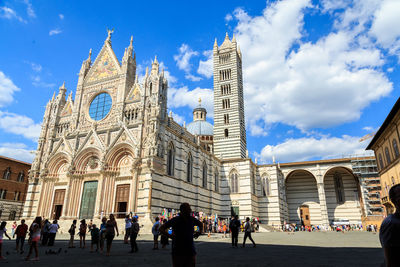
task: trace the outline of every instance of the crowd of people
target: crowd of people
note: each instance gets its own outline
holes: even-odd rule
[[[281,231],[288,232],[306,232],[327,231],[343,232],[354,231],[364,231],[363,225],[361,224],[349,224],[337,225],[333,224],[329,226],[315,225],[298,225],[294,223],[285,223],[282,227]],[[378,228],[379,227],[375,224],[376,225],[367,225],[365,229],[366,231],[371,232],[377,232]]]

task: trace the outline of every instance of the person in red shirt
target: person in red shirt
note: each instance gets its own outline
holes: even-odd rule
[[[16,242],[16,250],[22,254],[23,254],[23,247],[26,236],[28,229],[28,227],[26,223],[25,225],[25,221],[23,218],[21,221],[21,224],[17,226],[16,230],[13,235],[13,237],[14,239],[16,234],[17,235]],[[19,243],[20,245],[20,252],[19,249]]]

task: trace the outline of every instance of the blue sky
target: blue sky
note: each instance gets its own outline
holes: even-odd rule
[[[249,154],[260,162],[271,163],[273,155],[279,162],[332,158],[363,152],[368,142],[359,142],[360,138],[378,128],[399,96],[400,29],[399,25],[400,2],[395,0],[370,0],[366,1],[334,0],[315,1],[307,0],[258,1],[224,1],[176,2],[154,1],[150,4],[145,1],[76,1],[32,1],[28,0],[8,1],[0,0],[0,136],[0,154],[31,162],[39,133],[45,105],[52,95],[65,80],[68,92],[75,92],[77,74],[91,47],[95,57],[105,41],[107,28],[116,28],[112,38],[113,49],[120,60],[132,34],[137,60],[139,76],[143,76],[145,69],[156,55],[169,76],[169,107],[178,123],[190,122],[197,100],[200,96],[210,115],[208,119],[212,123],[212,84],[210,51],[216,37],[220,45],[227,31],[231,38],[234,33],[243,53],[243,64],[247,137]]]

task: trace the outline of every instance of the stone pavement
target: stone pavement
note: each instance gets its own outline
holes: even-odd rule
[[[380,247],[377,234],[365,232],[333,233],[318,232],[314,233],[300,232],[292,234],[274,232],[270,233],[257,233],[252,236],[258,245],[254,249],[249,242],[246,248],[230,248],[230,238],[224,238],[219,234],[215,234],[210,238],[203,236],[196,241],[196,246],[198,254],[196,266],[319,266],[379,266],[383,261],[383,254]],[[62,266],[171,266],[170,255],[170,245],[164,250],[152,251],[151,235],[141,235],[138,239],[139,253],[128,254],[130,247],[122,243],[121,236],[114,241],[110,257],[97,253],[89,253],[89,247],[83,250],[78,248],[67,249],[66,235],[57,238],[55,247],[51,250],[62,248],[60,255],[45,255],[46,247],[39,247],[40,262],[24,262],[23,257],[14,251],[15,241],[3,241],[3,255],[8,259],[0,262],[0,266]],[[239,242],[242,241],[243,233],[239,237]],[[79,246],[78,241],[74,244]]]

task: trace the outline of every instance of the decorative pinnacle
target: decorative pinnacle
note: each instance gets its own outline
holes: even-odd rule
[[[89,53],[89,55],[88,60],[91,61],[92,49],[93,48],[90,48]]]
[[[218,46],[217,42],[217,38],[215,38],[214,47]]]
[[[62,85],[59,89],[61,90],[62,89],[66,89],[65,86],[65,80]]]
[[[157,57],[156,55],[154,60],[153,64],[154,63],[158,64]]]
[[[229,36],[227,32],[226,33],[225,40],[229,40]]]
[[[201,97],[199,97],[198,103],[199,101],[199,106],[201,106],[201,100],[202,102]]]
[[[236,39],[234,33],[233,35],[232,42],[236,42]]]
[[[131,36],[130,43],[131,48],[133,44],[133,36]]]

